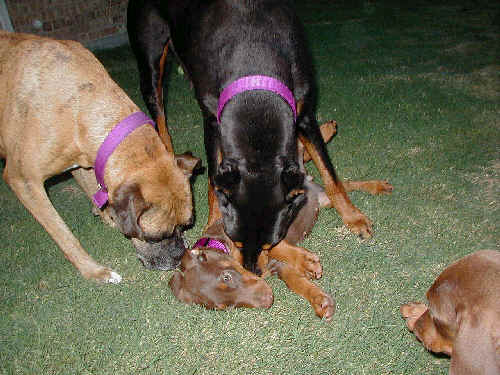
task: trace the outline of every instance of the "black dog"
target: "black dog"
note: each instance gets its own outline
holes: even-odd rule
[[[291,6],[284,0],[197,0],[190,1],[130,0],[128,10],[128,30],[130,43],[138,61],[142,94],[150,112],[160,128],[166,126],[163,104],[162,81],[167,51],[173,51],[193,85],[204,119],[205,146],[208,160],[209,186],[209,226],[222,215],[226,233],[241,250],[245,268],[258,273],[256,261],[260,252],[275,245],[284,237],[291,222],[305,201],[304,176],[297,163],[297,136],[301,140],[321,173],[327,195],[347,226],[362,237],[369,237],[372,233],[370,220],[351,203],[342,184],[335,174],[314,115],[315,104],[312,68],[301,25]]]

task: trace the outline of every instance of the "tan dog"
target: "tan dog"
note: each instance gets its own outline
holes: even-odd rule
[[[409,330],[413,332],[428,350],[438,353],[444,353],[451,356],[451,363],[449,373],[453,375],[500,375],[500,252],[492,250],[484,250],[469,255],[452,264],[441,273],[427,293],[428,306],[422,303],[409,303],[401,306],[401,312],[406,321]]]
[[[44,180],[69,169],[89,196],[97,191],[96,178],[92,169],[100,146],[115,125],[139,109],[111,78],[97,59],[77,42],[52,40],[31,35],[0,31],[0,90],[3,96],[0,105],[0,157],[7,159],[3,177],[20,200],[57,243],[66,257],[86,278],[106,282],[120,282],[120,275],[94,261],[83,248],[51,204],[44,188]],[[176,267],[185,250],[182,234],[183,228],[191,223],[193,206],[189,178],[198,159],[186,155],[176,158],[165,147],[154,128],[148,124],[137,128],[118,145],[107,161],[104,176],[110,202],[101,214],[106,221],[113,222],[127,236],[133,238],[140,258],[148,268],[169,269]]]

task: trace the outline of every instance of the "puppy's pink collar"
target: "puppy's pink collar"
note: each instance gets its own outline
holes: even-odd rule
[[[292,110],[295,120],[297,115],[296,110],[296,103],[293,94],[287,86],[277,79],[268,76],[258,75],[254,75],[250,76],[246,76],[236,80],[225,87],[220,96],[218,102],[217,121],[220,125],[221,121],[221,117],[224,107],[231,98],[243,92],[253,90],[264,90],[273,92],[279,95],[288,103]]]
[[[214,248],[221,251],[226,254],[230,254],[230,252],[223,242],[216,239],[205,237],[203,237],[197,241],[193,247],[193,249],[199,248],[201,247]]]
[[[102,208],[108,200],[108,195],[107,188],[104,182],[104,173],[107,160],[121,142],[134,130],[142,125],[149,124],[155,126],[154,122],[145,114],[142,112],[138,111],[127,117],[114,127],[105,139],[98,150],[94,168],[95,174],[99,190],[93,195],[93,202],[98,208]]]

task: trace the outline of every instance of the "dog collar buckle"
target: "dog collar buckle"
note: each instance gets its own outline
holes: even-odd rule
[[[197,241],[193,247],[193,249],[204,247],[213,248],[221,251],[226,254],[230,254],[230,252],[223,242],[216,239],[205,237],[203,237]]]
[[[108,159],[117,147],[132,131],[141,126],[147,124],[155,127],[154,123],[147,115],[140,111],[133,113],[117,124],[109,133],[101,145],[98,150],[94,168],[95,175],[98,185],[98,191],[93,196],[93,202],[98,208],[102,208],[108,200],[108,193],[107,188],[104,182],[104,174],[106,163]]]
[[[295,99],[290,89],[283,83],[279,80],[268,76],[258,75],[254,75],[250,76],[247,76],[240,78],[226,86],[220,95],[218,102],[217,117],[217,122],[221,124],[221,117],[224,107],[227,103],[230,100],[235,96],[245,91],[260,90],[270,91],[279,95],[285,100],[292,110],[295,121],[297,116]]]

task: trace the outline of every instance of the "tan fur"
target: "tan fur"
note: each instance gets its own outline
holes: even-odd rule
[[[87,50],[78,43],[71,41],[58,41],[32,35],[0,31],[0,87],[3,97],[0,103],[0,157],[7,159],[3,177],[21,201],[52,237],[67,257],[85,278],[108,282],[118,282],[121,276],[95,262],[82,247],[49,201],[43,186],[44,180],[75,166],[81,167],[74,172],[75,177],[89,196],[96,192],[96,184],[93,171],[84,169],[92,167],[99,147],[112,128],[125,117],[140,110],[110,77],[100,62]],[[137,129],[120,144],[107,162],[104,180],[108,188],[111,204],[115,196],[115,191],[124,184],[137,183],[148,206],[154,208],[149,217],[142,225],[153,232],[166,232],[176,225],[188,222],[192,214],[192,201],[188,175],[177,165],[173,154],[167,152],[155,130],[147,124]],[[109,220],[106,210],[102,215]]]

